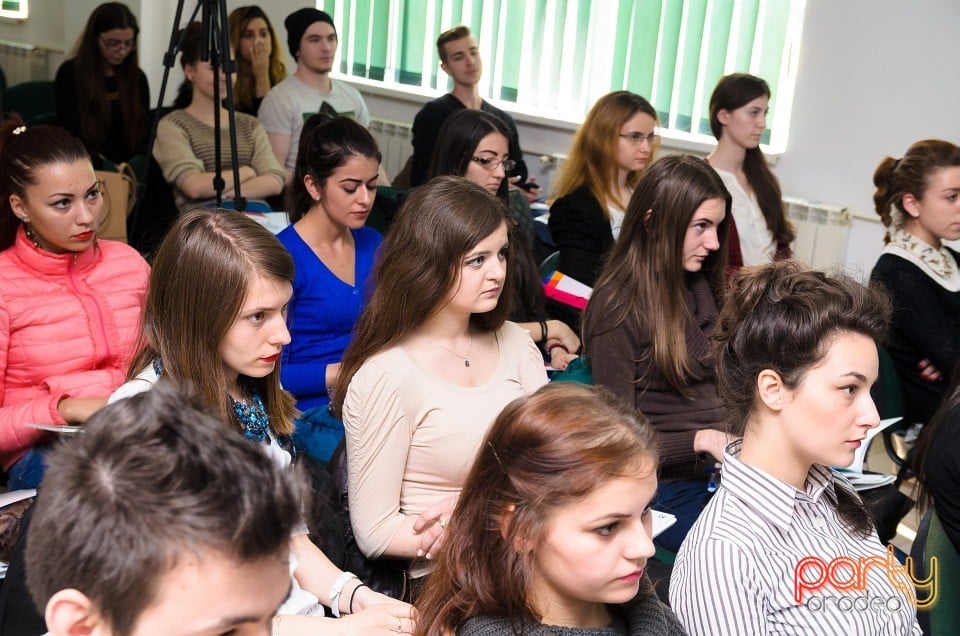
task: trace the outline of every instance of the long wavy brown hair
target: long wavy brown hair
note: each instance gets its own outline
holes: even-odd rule
[[[385,240],[371,276],[372,295],[356,324],[352,341],[345,352],[331,403],[335,413],[339,415],[349,383],[365,361],[374,355],[398,343],[418,328],[443,307],[459,280],[462,256],[511,220],[509,212],[503,202],[480,186],[460,177],[436,177],[413,191],[401,207]],[[491,332],[501,327],[509,315],[513,296],[511,269],[514,265],[513,256],[508,251],[507,272],[497,306],[489,312],[472,315],[470,323],[481,330]]]
[[[658,462],[654,432],[640,412],[620,402],[603,388],[570,383],[553,383],[508,405],[494,422],[478,452],[461,493],[434,570],[428,578],[418,605],[417,634],[434,636],[454,633],[466,620],[478,616],[505,617],[521,625],[540,622],[541,615],[528,594],[534,567],[533,551],[517,547],[541,544],[554,512],[585,497],[614,478],[655,478]]]
[[[652,117],[657,126],[659,121],[656,109],[644,98],[628,91],[616,91],[603,96],[592,107],[575,136],[554,188],[553,198],[564,197],[586,184],[595,199],[600,203],[605,215],[609,214],[608,207],[611,203],[625,210],[626,202],[621,201],[617,188],[619,134],[624,124],[637,113],[644,113]],[[635,188],[643,171],[632,171],[627,176],[626,183],[631,188]],[[651,149],[647,167],[656,161],[659,148],[659,141]]]
[[[143,344],[128,373],[128,378],[133,378],[157,359],[162,361],[164,377],[177,382],[188,381],[224,422],[232,422],[242,431],[242,427],[231,406],[219,346],[241,311],[250,283],[258,276],[293,284],[294,268],[292,257],[272,233],[246,215],[228,210],[208,209],[195,211],[181,216],[165,237],[153,262],[143,323]],[[292,433],[297,413],[292,396],[281,388],[279,363],[270,374],[262,378],[239,377],[241,388],[259,393],[270,420],[271,429],[280,436]]]
[[[81,138],[92,147],[98,147],[106,141],[112,119],[110,112],[110,104],[107,98],[106,79],[103,68],[105,62],[99,48],[99,38],[102,33],[116,29],[133,29],[135,40],[139,34],[139,29],[135,16],[125,4],[118,2],[108,2],[98,6],[89,17],[86,26],[75,47],[73,58],[76,77],[77,99],[76,107],[79,114]],[[112,68],[117,81],[118,99],[123,125],[122,132],[126,146],[131,149],[136,149],[146,136],[148,104],[142,103],[139,87],[139,73],[138,52],[134,47],[120,65]]]
[[[235,106],[237,110],[245,112],[252,110],[255,98],[253,75],[250,62],[240,55],[240,43],[242,35],[249,22],[257,18],[264,20],[270,36],[271,44],[271,50],[269,60],[269,69],[270,87],[274,86],[286,78],[286,69],[282,59],[282,44],[278,39],[272,24],[267,16],[259,6],[255,5],[237,7],[228,15],[228,24],[230,41],[237,63],[237,68],[233,93]]]
[[[697,209],[707,200],[718,198],[725,201],[726,215],[718,227],[719,248],[704,260],[701,271],[707,278],[719,305],[722,296],[727,250],[731,198],[718,174],[704,160],[688,155],[675,155],[661,159],[644,172],[630,201],[620,235],[599,278],[585,312],[583,325],[584,347],[588,354],[594,336],[620,328],[625,323],[638,325],[641,338],[650,343],[651,363],[678,393],[685,396],[692,371],[686,345],[685,326],[689,310],[685,296],[687,274],[683,267],[683,244],[688,227]]]

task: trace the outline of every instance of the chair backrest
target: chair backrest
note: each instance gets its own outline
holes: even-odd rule
[[[930,558],[937,558],[936,579],[936,588],[937,598],[932,607],[918,611],[918,619],[925,634],[939,636],[954,635],[960,632],[960,606],[957,601],[960,590],[960,555],[946,533],[934,510],[929,510],[922,519],[911,551],[914,577],[921,580],[930,576]],[[928,596],[928,592],[918,590],[918,597],[922,603]]]
[[[539,271],[541,278],[545,278],[548,274],[552,274],[557,268],[559,262],[560,254],[559,250],[557,250],[548,255],[539,265]]]
[[[17,112],[27,125],[35,125],[41,123],[50,123],[56,120],[56,112],[54,82],[50,81],[33,81],[18,84],[7,88],[3,93],[3,102],[6,112]]]
[[[893,360],[887,349],[878,344],[879,375],[878,380],[873,389],[872,394],[880,415],[884,419],[904,415],[904,391],[902,382],[895,368]]]

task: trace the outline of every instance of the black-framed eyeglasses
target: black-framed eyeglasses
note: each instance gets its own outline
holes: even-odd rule
[[[512,171],[516,165],[515,161],[511,159],[502,160],[497,158],[489,158],[476,156],[472,156],[471,160],[491,172],[501,165],[503,166],[504,171],[508,173]]]
[[[628,140],[632,145],[639,145],[645,141],[652,145],[658,142],[661,136],[656,132],[646,134],[638,132],[632,132],[630,133],[622,133],[618,136]]]
[[[132,50],[136,49],[136,39],[120,40],[111,38],[105,39],[101,37],[100,40],[104,47],[110,50],[116,51],[123,50]]]

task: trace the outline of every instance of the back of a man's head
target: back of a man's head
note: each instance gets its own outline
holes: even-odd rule
[[[85,596],[113,634],[130,634],[144,610],[164,593],[165,575],[185,560],[204,562],[205,555],[215,555],[220,561],[234,564],[286,560],[290,534],[299,517],[299,501],[290,477],[279,470],[262,450],[237,433],[227,429],[193,397],[161,383],[149,391],[108,406],[90,419],[80,434],[66,440],[52,453],[29,528],[26,548],[27,584],[41,613],[58,591],[74,590]]]

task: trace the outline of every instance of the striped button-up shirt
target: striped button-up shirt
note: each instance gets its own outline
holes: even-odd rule
[[[691,635],[827,634],[858,635],[920,635],[910,579],[881,544],[875,532],[865,539],[856,538],[846,529],[836,510],[836,488],[854,492],[850,484],[827,468],[815,464],[808,473],[804,492],[738,459],[742,441],[732,442],[725,451],[721,487],[693,526],[678,554],[671,578],[670,593],[671,606]]]

